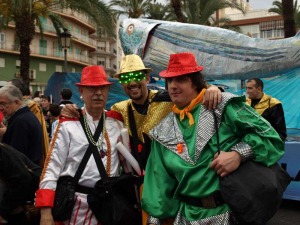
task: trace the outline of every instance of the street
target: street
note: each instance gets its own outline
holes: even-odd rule
[[[268,225],[296,225],[300,224],[300,201],[284,200],[283,201],[281,207],[277,213],[275,215],[267,224]]]

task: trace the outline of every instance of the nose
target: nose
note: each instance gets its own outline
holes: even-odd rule
[[[173,89],[177,88],[177,81],[176,80],[171,78],[172,79],[168,80],[168,84],[167,82],[168,85],[168,88]]]
[[[102,87],[97,87],[94,93],[97,94],[102,94],[103,90]]]

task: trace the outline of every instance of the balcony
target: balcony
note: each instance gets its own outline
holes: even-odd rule
[[[95,33],[90,36],[100,41],[110,40],[110,41],[114,43],[117,42],[117,35],[110,36],[107,34],[100,33],[100,34]]]
[[[30,48],[31,53],[31,57],[38,57],[55,60],[59,60],[63,61],[64,59],[64,55],[62,50],[55,49],[48,47],[50,48],[43,48],[36,45],[31,45]],[[73,51],[73,52],[68,51],[68,56],[67,54],[68,61],[75,63],[82,64],[82,65],[93,64],[92,60],[89,56],[81,54],[78,54]],[[19,54],[19,47],[14,44],[16,43],[7,41],[5,42],[0,42],[0,52],[5,52],[15,54]]]
[[[62,17],[66,17],[81,24],[82,25],[84,25],[90,28],[90,31],[91,33],[95,31],[96,24],[92,18],[85,14],[74,11],[73,11],[70,9],[65,9],[55,8],[54,12],[61,14]]]
[[[260,9],[262,10],[256,10],[250,11],[245,14],[241,13],[233,14],[229,14],[225,16],[229,17],[232,21],[241,20],[254,19],[258,18],[274,16],[278,16],[279,15],[275,13],[271,13],[267,11],[269,10]]]
[[[104,47],[98,47],[95,52],[91,53],[94,54],[100,55],[104,56],[117,57],[117,50],[113,48],[111,49],[107,49]]]

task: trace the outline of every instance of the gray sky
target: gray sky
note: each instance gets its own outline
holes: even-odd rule
[[[249,0],[249,2],[253,9],[268,9],[272,7],[272,2],[275,0]]]
[[[275,0],[249,0],[249,2],[253,9],[268,9],[272,7],[272,2]],[[166,2],[166,0],[156,0],[159,2]],[[104,2],[109,2],[109,0],[104,0]]]
[[[272,7],[272,2],[275,0],[249,0],[249,2],[253,9],[268,9]],[[167,0],[156,0],[160,2],[164,2]]]

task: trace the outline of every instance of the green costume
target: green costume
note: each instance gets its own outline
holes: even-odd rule
[[[156,224],[160,224],[160,219],[175,218],[174,224],[179,225],[196,224],[202,225],[211,224],[215,225],[220,224],[225,225],[234,224],[230,210],[226,204],[222,204],[214,208],[209,209],[190,205],[179,200],[179,196],[184,196],[202,198],[210,196],[219,190],[218,176],[214,170],[209,167],[217,151],[217,144],[215,132],[213,113],[204,108],[200,103],[191,112],[195,120],[195,125],[189,126],[187,117],[180,121],[178,115],[171,113],[166,117],[150,133],[153,139],[151,152],[147,164],[144,182],[144,190],[142,196],[142,208],[150,215],[149,222]],[[279,160],[284,153],[284,144],[274,129],[251,108],[244,103],[244,98],[235,96],[229,93],[223,93],[221,102],[215,111],[218,118],[221,151],[238,151],[241,155],[243,160],[247,160],[251,158],[268,166],[272,165]],[[183,150],[180,154],[177,148],[178,143],[182,143]]]

